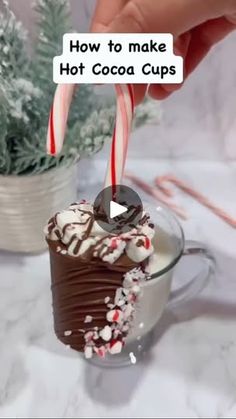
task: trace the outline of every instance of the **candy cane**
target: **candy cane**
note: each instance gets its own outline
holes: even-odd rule
[[[172,175],[164,175],[166,176],[157,177],[155,180],[155,184],[165,195],[169,196],[173,196],[173,192],[165,184],[169,182],[173,184],[184,192],[192,197],[204,206],[211,210],[213,213],[222,219],[232,227],[236,228],[236,218],[231,217],[228,213],[221,208],[217,206],[213,203],[206,197],[192,188],[182,181],[178,179]]]
[[[175,204],[162,193],[158,191],[155,187],[153,187],[146,183],[144,181],[130,173],[125,173],[125,177],[130,180],[130,181],[141,189],[146,193],[151,196],[157,200],[161,202],[174,212],[181,218],[185,221],[188,217],[185,211],[182,207],[178,206]]]
[[[105,181],[105,187],[112,186],[112,192],[115,193],[115,186],[121,183],[123,175],[127,152],[128,142],[131,129],[134,109],[134,105],[133,90],[132,85],[116,85],[117,101],[117,105],[116,120],[113,134],[110,158],[107,169]]]
[[[52,106],[50,112],[48,127],[47,140],[47,153],[54,156],[59,154],[62,148],[64,140],[69,112],[70,106],[72,101],[73,95],[75,88],[75,84],[59,84],[56,89],[56,90]]]
[[[132,85],[128,84],[119,84],[115,86],[117,97],[117,105],[116,120],[113,135],[110,157],[105,180],[105,187],[111,186],[115,190],[115,185],[121,183],[126,159],[129,136],[131,130],[134,108],[134,98]],[[61,84],[57,86],[52,107],[51,108],[48,127],[47,144],[47,150],[50,155],[57,155],[61,150],[63,145],[66,129],[68,116],[75,86],[70,84],[67,85]]]

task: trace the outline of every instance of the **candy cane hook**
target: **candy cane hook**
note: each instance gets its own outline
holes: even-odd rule
[[[132,85],[128,84],[117,84],[115,86],[117,97],[117,105],[116,120],[112,140],[111,152],[105,180],[105,187],[110,186],[115,187],[116,184],[120,184],[122,180],[127,153],[128,144],[132,123],[134,108],[134,98]],[[57,87],[50,113],[49,119],[47,139],[47,150],[49,154],[54,155],[59,154],[62,148],[64,140],[69,112],[75,88],[75,85],[71,84],[59,84]]]

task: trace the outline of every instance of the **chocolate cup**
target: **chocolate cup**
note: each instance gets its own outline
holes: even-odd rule
[[[73,257],[68,255],[64,255],[56,251],[57,247],[60,243],[48,240],[50,255],[50,261],[51,271],[54,326],[55,334],[60,341],[77,351],[82,352],[85,344],[84,333],[95,327],[101,329],[107,324],[106,315],[109,310],[105,301],[106,297],[110,297],[110,303],[113,303],[117,288],[121,287],[123,282],[123,277],[126,272],[140,265],[130,260],[126,255],[122,255],[115,263],[111,265],[100,260],[85,261],[80,257]],[[91,316],[93,320],[89,323],[85,323],[86,316]],[[97,345],[101,346],[104,342],[100,338]]]

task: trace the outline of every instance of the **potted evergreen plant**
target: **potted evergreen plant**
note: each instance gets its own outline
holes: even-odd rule
[[[55,86],[52,80],[52,58],[61,53],[63,34],[71,31],[68,0],[36,0],[36,6],[38,35],[31,52],[29,51],[27,34],[6,3],[5,9],[0,15],[0,249],[24,252],[37,252],[46,248],[42,231],[45,223],[49,216],[76,199],[76,163],[82,155],[90,156],[99,151],[106,140],[111,137],[113,127],[115,110],[109,101],[104,105],[89,86],[82,86],[75,98],[70,116],[65,146],[59,157],[46,156],[45,142],[49,109],[54,94]],[[139,110],[136,120],[136,126],[141,125],[152,117],[152,110],[149,103],[145,103]]]

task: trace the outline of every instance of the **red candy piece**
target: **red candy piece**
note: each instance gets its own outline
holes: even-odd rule
[[[119,320],[119,312],[120,311],[116,310],[113,317],[113,321],[115,322]]]
[[[112,249],[116,249],[118,247],[117,243],[117,239],[113,238],[115,239],[112,239],[111,245]]]
[[[94,350],[96,353],[100,358],[104,358],[105,356],[105,349],[104,347],[96,348],[95,346]]]
[[[118,340],[113,340],[110,342],[110,346],[109,351],[110,353],[116,355],[114,354],[119,354],[121,352],[123,344],[122,345],[122,341]]]
[[[113,339],[110,341],[110,348],[112,348],[118,341],[119,340]]]

